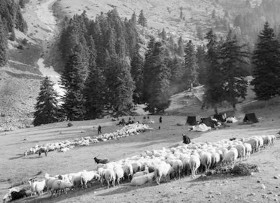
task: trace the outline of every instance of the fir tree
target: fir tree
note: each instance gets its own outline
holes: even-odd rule
[[[133,101],[138,104],[142,103],[143,99],[143,77],[144,61],[143,57],[140,55],[139,50],[140,47],[138,46],[137,45],[134,56],[132,59],[131,64],[131,75],[135,84],[135,89],[133,95]]]
[[[198,68],[197,73],[198,71],[198,83],[204,85],[206,81],[207,76],[206,69],[207,65],[206,58],[206,54],[205,47],[201,46],[198,46],[197,49],[196,55]]]
[[[117,57],[114,57],[109,64],[106,75],[106,82],[108,89],[107,95],[106,97],[109,104],[108,104],[113,111],[118,114],[128,114],[133,106],[133,92],[135,88],[134,83],[132,79],[130,71],[130,67],[127,63],[127,62],[122,59],[118,59]]]
[[[222,73],[221,67],[218,60],[219,56],[219,48],[220,46],[217,40],[217,38],[215,34],[212,29],[206,34],[206,38],[208,41],[207,48],[208,50],[206,55],[207,65],[207,77],[205,87],[204,102],[203,106],[208,106],[213,107],[216,114],[218,113],[218,105],[222,103],[223,100],[224,102],[223,80],[223,71]]]
[[[247,90],[247,82],[245,78],[245,70],[241,67],[245,64],[248,64],[249,58],[249,54],[246,50],[244,45],[239,45],[236,36],[233,36],[231,31],[229,31],[226,41],[223,44],[220,49],[220,54],[219,58],[221,61],[220,65],[223,73],[224,86],[223,84],[224,94],[225,100],[229,102],[235,110],[235,108],[239,98],[245,99],[246,94]]]
[[[43,81],[41,83],[39,95],[37,98],[37,102],[35,106],[34,118],[33,122],[34,126],[38,126],[42,124],[54,123],[59,121],[59,112],[58,101],[57,99],[58,95],[56,91],[54,90],[53,85],[54,85],[52,81],[47,77],[45,77]]]
[[[268,100],[276,95],[280,93],[280,48],[279,41],[277,40],[273,29],[270,27],[268,22],[266,22],[263,29],[259,35],[257,44],[253,54],[253,58],[252,62],[254,66],[253,74],[254,80],[250,83],[254,86],[254,90],[258,99],[261,100]]]
[[[144,15],[143,10],[141,10],[138,18],[138,24],[139,24],[144,27],[148,26],[147,25],[147,20]]]
[[[170,69],[167,67],[166,62],[166,51],[164,47],[161,42],[156,42],[153,51],[152,55],[150,57],[150,62],[149,60],[150,65],[149,69],[146,69],[153,79],[150,82],[145,88],[147,88],[149,97],[148,96],[147,103],[147,110],[152,113],[156,113],[163,112],[169,106],[170,102],[169,100],[170,94],[169,90],[170,86],[170,76],[171,78]]]
[[[93,39],[91,36],[90,41],[90,52],[89,71],[89,75],[85,83],[84,91],[85,107],[85,112],[86,110],[85,117],[87,119],[92,119],[97,118],[101,115],[103,110],[104,110],[105,102],[104,100],[106,92],[105,79],[104,73],[100,67],[97,67],[96,62],[96,51]]]
[[[177,52],[179,56],[184,56],[184,43],[182,37],[180,36],[178,40],[178,51]]]
[[[136,25],[137,21],[135,12],[134,11],[131,17],[130,22],[134,25]]]
[[[195,83],[197,83],[197,62],[195,49],[193,44],[191,40],[187,43],[185,50],[185,70],[182,80],[183,78],[183,82],[186,84],[185,88],[192,88]]]
[[[6,33],[4,29],[3,23],[1,19],[1,15],[0,17],[0,67],[5,65],[7,61],[7,38]]]
[[[163,41],[167,40],[167,35],[165,30],[164,28],[160,34],[160,38],[161,37]]]
[[[63,98],[64,103],[62,104],[63,111],[68,120],[72,121],[77,120],[82,120],[84,117],[85,112],[84,105],[84,99],[83,95],[84,81],[83,77],[80,73],[81,67],[82,69],[83,63],[82,56],[80,55],[81,51],[82,48],[78,45],[73,49],[73,54],[69,56],[69,60],[67,61],[66,66],[61,76],[61,83],[66,92]]]

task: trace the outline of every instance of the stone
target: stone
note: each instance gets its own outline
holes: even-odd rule
[[[275,179],[279,179],[279,177],[277,176],[272,177]]]
[[[257,183],[260,183],[260,180],[257,180]]]
[[[263,184],[262,183],[261,188],[265,190],[266,188],[267,187]]]

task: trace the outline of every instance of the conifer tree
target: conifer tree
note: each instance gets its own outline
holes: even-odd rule
[[[65,115],[68,120],[73,121],[78,120],[82,120],[84,117],[85,112],[84,105],[83,88],[84,90],[84,79],[80,72],[82,68],[83,64],[83,60],[81,55],[80,55],[82,48],[78,45],[74,48],[72,56],[70,55],[65,68],[61,76],[61,83],[66,92],[63,98],[63,102],[62,108]]]
[[[38,126],[42,124],[54,123],[59,121],[59,112],[58,101],[57,99],[58,95],[56,91],[54,90],[53,85],[54,85],[52,81],[47,77],[45,77],[43,81],[41,83],[39,95],[37,98],[37,102],[35,106],[34,118],[33,122],[34,126]]]
[[[195,49],[193,44],[191,40],[187,43],[185,50],[185,68],[183,78],[182,77],[184,84],[185,82],[185,88],[192,88],[195,83],[197,83],[197,62]]]
[[[4,29],[3,23],[1,19],[1,15],[0,17],[0,67],[5,65],[7,61],[7,38],[6,33]]]
[[[249,54],[246,50],[245,45],[239,45],[236,36],[232,34],[232,32],[230,29],[226,40],[223,44],[220,49],[220,53],[219,60],[222,60],[220,65],[223,73],[224,86],[223,84],[224,94],[225,100],[229,102],[235,110],[235,108],[239,98],[245,98],[247,91],[247,82],[245,78],[245,72],[243,68],[244,65],[248,64],[249,60]]]
[[[266,22],[263,29],[260,33],[258,37],[258,41],[255,49],[253,54],[253,58],[252,62],[254,66],[253,73],[254,78],[251,83],[254,87],[253,91],[254,90],[258,100],[268,100],[273,97],[280,93],[280,47],[279,42],[276,38],[274,31],[270,26],[268,22]]]
[[[90,50],[89,71],[89,75],[85,83],[84,91],[85,107],[85,118],[88,119],[94,119],[99,117],[104,109],[105,103],[104,99],[105,99],[106,90],[105,77],[103,72],[101,68],[96,66],[96,59],[97,55],[95,47],[93,38],[91,36],[90,41],[90,46],[89,44]]]
[[[147,106],[147,110],[152,113],[157,113],[164,112],[165,109],[169,107],[170,102],[169,100],[170,94],[169,90],[170,86],[170,79],[171,75],[170,70],[167,66],[166,63],[166,52],[165,48],[162,44],[161,42],[156,42],[153,51],[152,55],[151,55],[149,61],[150,65],[149,69],[145,70],[150,74],[153,79],[150,82],[145,88],[147,88],[148,93]]]
[[[167,40],[167,35],[165,30],[164,27],[161,33],[160,32],[160,37],[161,37],[163,41]]]
[[[125,60],[117,58],[118,57],[113,57],[110,62],[107,70],[106,77],[106,82],[108,89],[107,95],[106,97],[109,104],[108,104],[113,111],[118,114],[128,114],[133,106],[133,92],[135,88],[134,83],[132,79],[130,71],[130,67]]]
[[[137,21],[135,12],[134,11],[131,17],[130,22],[134,25],[136,25]]]
[[[142,103],[143,99],[143,77],[144,61],[143,57],[140,55],[139,50],[139,48],[141,47],[137,46],[133,57],[131,63],[131,75],[135,84],[135,89],[133,95],[133,101],[138,104]]]
[[[178,40],[178,51],[177,52],[179,56],[184,56],[184,43],[182,37],[180,36]]]
[[[218,105],[222,103],[223,100],[224,102],[223,80],[223,72],[221,71],[221,67],[218,60],[219,56],[219,48],[220,46],[217,40],[217,36],[215,34],[212,29],[206,34],[206,38],[208,41],[207,48],[208,50],[206,55],[207,65],[207,77],[205,85],[204,103],[203,106],[208,106],[213,107],[216,114],[218,113]]]
[[[138,24],[139,24],[144,27],[148,26],[147,25],[147,20],[144,15],[143,10],[141,10],[138,18]]]

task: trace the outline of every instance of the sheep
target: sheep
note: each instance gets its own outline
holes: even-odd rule
[[[136,172],[133,176],[133,178],[145,175],[149,173],[149,169],[147,165],[146,164],[145,169],[144,171]]]
[[[190,166],[192,177],[193,178],[195,178],[197,171],[197,170],[200,166],[200,158],[198,154],[192,154],[190,157]]]
[[[236,158],[240,158],[240,160],[244,159],[245,157],[245,150],[246,150],[244,145],[242,144],[237,145],[233,146],[237,149],[238,153],[238,157]]]
[[[111,187],[110,186],[110,182],[112,182],[112,183],[113,188],[115,185],[116,175],[113,169],[105,169],[104,172],[104,177],[107,183],[107,188]]]
[[[94,157],[95,162],[98,164],[105,164],[109,163],[109,160],[107,159],[99,159],[96,157]]]
[[[166,178],[165,179],[165,181],[168,181],[167,178],[170,180],[170,174],[173,170],[173,169],[170,164],[169,164],[165,162],[161,162],[155,169],[154,174],[155,179],[157,184],[159,185],[162,177]]]
[[[236,148],[231,148],[225,155],[223,162],[223,163],[228,164],[232,163],[233,164],[232,167],[232,169],[234,165],[236,160],[237,160],[238,156],[238,152]]]
[[[116,181],[119,186],[120,184],[120,180],[124,178],[124,172],[123,168],[119,165],[116,165],[113,169],[115,173],[116,177]]]
[[[87,188],[87,183],[95,179],[99,180],[100,178],[100,177],[97,173],[97,171],[83,171],[81,174],[81,183],[82,187]]]
[[[258,149],[258,140],[254,138],[251,138],[247,139],[243,142],[246,143],[247,143],[251,145],[252,149],[252,153],[257,152],[258,151],[257,147]]]
[[[154,173],[149,173],[147,174],[135,177],[133,177],[133,179],[131,181],[131,185],[134,186],[139,186],[152,181],[154,177]]]
[[[252,153],[252,148],[251,144],[247,143],[244,143],[245,151],[245,158],[249,158],[251,153]]]
[[[203,150],[200,154],[200,166],[203,166],[205,170],[202,169],[202,172],[206,172],[208,171],[210,167],[212,162],[211,163],[212,159],[212,154],[208,152],[203,152]]]
[[[53,196],[54,192],[64,191],[64,193],[67,193],[66,189],[68,188],[72,188],[74,186],[72,182],[65,181],[61,180],[57,180],[53,181],[51,188],[51,196]]]
[[[125,163],[122,167],[124,171],[124,178],[127,179],[132,179],[133,171],[133,169],[132,164],[127,162],[128,163]]]
[[[43,191],[46,186],[46,180],[39,181],[35,181],[33,178],[32,180],[28,181],[31,187],[31,192],[33,193],[37,193],[38,196],[40,196],[40,195]]]
[[[46,183],[47,191],[50,191],[53,183],[54,181],[58,180],[58,179],[54,177],[49,177],[51,176],[47,173],[46,172],[45,177]]]

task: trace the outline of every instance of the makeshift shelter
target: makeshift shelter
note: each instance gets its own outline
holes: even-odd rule
[[[227,117],[225,113],[219,113],[221,114],[216,114],[215,113],[214,118],[221,122],[225,122]]]
[[[207,126],[213,128],[215,127],[213,120],[212,121],[211,117],[206,117],[208,118],[201,118],[201,123],[203,123]]]
[[[256,123],[258,122],[258,120],[255,114],[256,113],[249,113],[245,114],[245,116],[243,120],[243,122]]]
[[[196,116],[188,116],[187,121],[188,124],[193,126],[194,125],[198,124],[197,123],[196,118]]]

